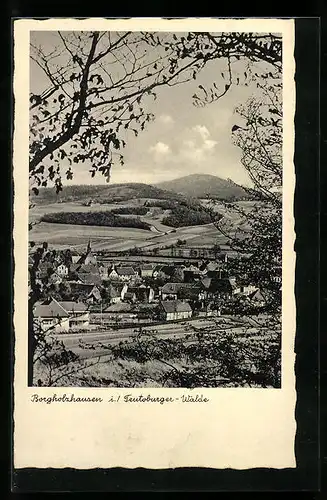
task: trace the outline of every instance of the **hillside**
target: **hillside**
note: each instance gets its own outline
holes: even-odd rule
[[[225,200],[238,199],[246,199],[250,197],[246,190],[234,182],[220,178],[216,176],[205,174],[194,174],[172,180],[159,183],[156,186],[161,189],[182,194],[189,197],[200,198],[204,198],[208,195],[212,197]]]
[[[40,188],[38,196],[30,191],[30,202],[37,204],[47,204],[59,202],[94,201],[104,203],[120,202],[135,198],[173,199],[179,198],[182,199],[182,196],[178,196],[170,191],[166,191],[156,186],[139,183],[126,183],[124,184],[98,185],[76,185],[64,186],[63,191],[57,194],[54,188]]]

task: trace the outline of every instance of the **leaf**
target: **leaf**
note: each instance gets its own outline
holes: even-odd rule
[[[241,127],[237,125],[233,125],[232,130],[232,132],[234,132],[239,129],[241,128]]]
[[[231,85],[230,84],[226,84],[225,87],[225,91],[226,93],[229,89]]]

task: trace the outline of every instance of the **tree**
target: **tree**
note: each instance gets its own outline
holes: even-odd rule
[[[196,79],[197,73],[210,61],[221,59],[226,60],[226,76],[222,74],[223,85],[220,92],[215,82],[209,91],[199,88],[206,98],[213,100],[223,96],[233,84],[233,67],[241,58],[252,64],[263,60],[273,68],[279,68],[281,64],[281,37],[272,34],[240,33],[188,33],[185,37],[174,34],[131,32],[59,32],[53,35],[54,44],[49,51],[32,38],[31,49],[31,60],[44,72],[49,86],[39,94],[30,93],[30,176],[36,195],[40,186],[47,186],[49,180],[54,182],[58,193],[62,188],[62,165],[66,165],[65,176],[70,180],[73,175],[72,165],[88,161],[92,177],[97,171],[106,176],[109,182],[111,166],[116,162],[123,164],[123,150],[128,129],[137,136],[154,116],[145,109],[149,97],[156,98],[155,90],[163,86],[170,86]],[[201,106],[201,98],[194,94],[194,103]]]

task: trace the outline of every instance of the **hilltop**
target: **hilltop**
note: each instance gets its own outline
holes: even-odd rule
[[[93,185],[76,185],[64,186],[63,191],[57,194],[54,188],[40,188],[38,196],[30,191],[30,202],[38,204],[49,204],[59,202],[80,202],[93,200],[102,203],[107,203],[120,202],[136,198],[171,199],[182,199],[183,197],[177,195],[171,191],[166,191],[157,186],[150,185],[139,183],[123,183],[125,184]]]
[[[226,180],[216,176],[207,174],[193,174],[173,180],[159,183],[156,186],[161,189],[181,194],[185,196],[197,198],[204,198],[208,195],[212,197],[226,200],[237,199],[247,199],[251,197],[244,188],[230,180]]]

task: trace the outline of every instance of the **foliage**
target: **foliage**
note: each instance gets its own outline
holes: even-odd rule
[[[107,211],[101,211],[97,212],[93,212],[62,212],[45,214],[41,217],[41,221],[44,222],[64,224],[87,225],[98,226],[139,228],[140,229],[149,230],[151,226],[137,218],[127,218],[116,216],[111,212]]]
[[[148,209],[147,208],[143,206],[137,207],[127,206],[129,207],[123,207],[111,210],[111,213],[116,214],[126,214],[141,215],[145,215],[148,211]]]
[[[259,325],[261,332],[266,338],[257,340],[255,336],[249,337],[246,343],[239,337],[229,333],[224,329],[218,333],[202,332],[190,333],[187,339],[160,339],[154,336],[154,332],[146,333],[140,328],[136,340],[126,341],[109,348],[115,359],[132,360],[142,363],[153,361],[159,361],[168,368],[168,371],[162,371],[158,381],[165,386],[194,388],[199,387],[239,386],[280,387],[280,330],[278,333],[278,324],[271,319],[265,323]],[[246,326],[243,334],[246,336]]]
[[[210,210],[200,206],[196,209],[189,206],[177,206],[171,214],[163,218],[162,223],[169,226],[174,227],[192,226],[199,225],[208,224],[220,218],[219,214],[213,215]]]

